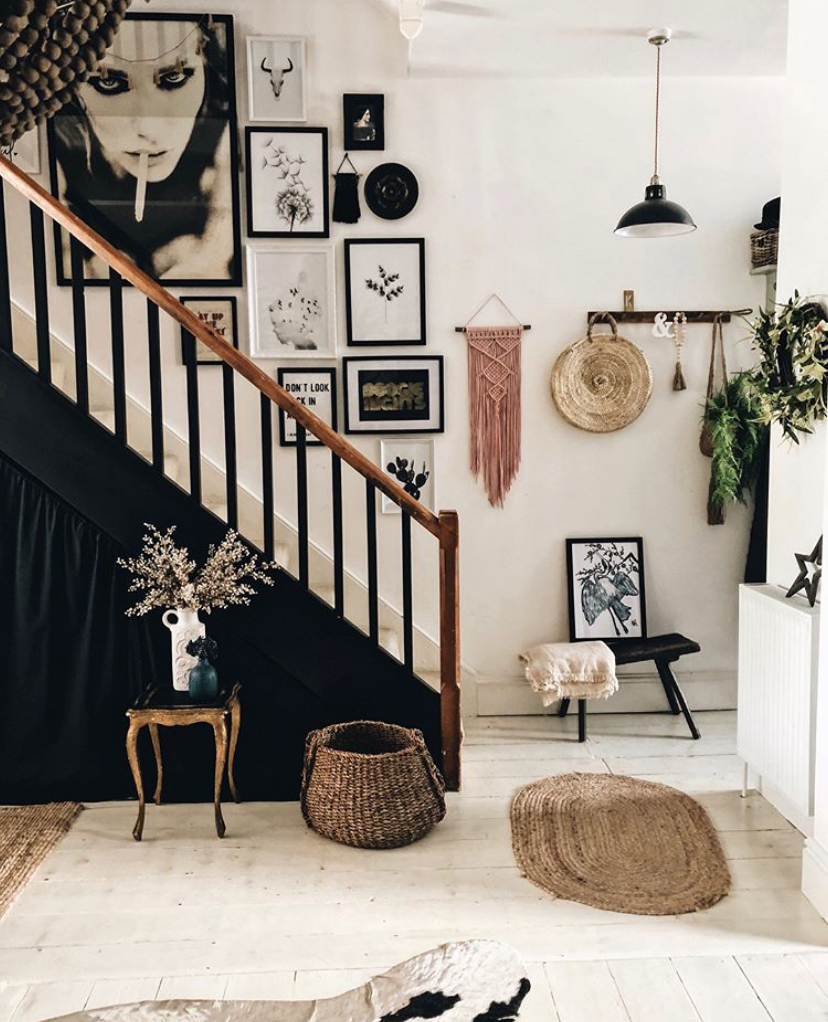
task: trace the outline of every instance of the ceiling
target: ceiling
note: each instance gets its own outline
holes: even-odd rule
[[[706,76],[759,76],[784,74],[788,0],[426,0],[425,27],[411,47],[410,75],[417,77],[458,77],[484,75],[494,77],[631,77],[651,73],[652,55],[644,42],[648,28],[666,26],[673,28],[673,40],[665,55],[665,68],[671,75]],[[398,0],[376,0],[392,18],[397,18]]]

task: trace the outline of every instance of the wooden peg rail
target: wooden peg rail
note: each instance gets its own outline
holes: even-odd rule
[[[655,317],[663,313],[670,322],[681,310],[631,311],[633,312],[617,311],[594,310],[587,313],[588,320],[595,316],[606,314],[611,316],[619,323],[655,323]],[[728,311],[690,311],[684,312],[687,323],[712,323],[717,316],[722,323],[729,323],[734,316],[745,316],[750,314],[754,311],[750,308]]]
[[[466,333],[468,327],[464,326],[455,326],[454,330],[458,333]],[[532,329],[531,324],[523,324],[522,327],[524,331],[528,331]],[[493,326],[490,323],[489,326]],[[505,323],[501,325],[506,325]]]

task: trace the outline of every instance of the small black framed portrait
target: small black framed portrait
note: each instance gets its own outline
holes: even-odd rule
[[[238,332],[237,301],[235,296],[180,296],[179,301],[193,312],[205,325],[209,327],[220,337],[237,348],[239,347]],[[201,366],[222,364],[220,357],[211,349],[196,339],[195,344],[195,364]],[[186,332],[182,327],[182,364],[188,364],[188,357],[186,339]]]
[[[367,150],[382,151],[385,147],[384,94],[344,94],[343,99],[343,149],[348,150]]]
[[[642,537],[613,539],[566,539],[570,621],[570,640],[619,640],[647,638],[643,546]]]
[[[277,381],[291,396],[311,410],[336,431],[337,425],[336,368],[280,367],[277,371]],[[280,446],[286,447],[296,446],[296,421],[280,408],[279,417]],[[306,436],[307,446],[323,446],[322,442],[308,432]]]
[[[425,241],[421,238],[407,239],[387,238],[383,239],[346,239],[345,244],[345,266],[347,343],[351,346],[426,345]]]
[[[417,357],[413,356],[389,357],[355,356],[343,358],[345,421],[345,433],[442,433],[444,429],[444,356]]]
[[[285,238],[329,238],[328,129],[323,127],[270,127],[246,126],[245,133],[248,235],[252,237]]]

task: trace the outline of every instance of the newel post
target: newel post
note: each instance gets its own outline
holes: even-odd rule
[[[459,591],[459,521],[456,511],[440,511],[439,516],[441,529],[440,540],[440,652],[441,674],[441,707],[443,770],[448,790],[459,791],[461,782],[461,761],[462,725],[460,699]]]

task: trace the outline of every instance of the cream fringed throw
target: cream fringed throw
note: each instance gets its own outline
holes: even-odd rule
[[[491,506],[501,507],[519,468],[521,451],[521,357],[522,325],[501,327],[467,327],[470,408],[471,470],[477,478],[482,472],[484,484]]]
[[[525,667],[525,674],[534,691],[540,694],[544,707],[560,699],[607,698],[617,691],[618,683],[615,671],[615,656],[603,641],[586,641],[575,643],[554,643],[537,645],[519,656]]]

